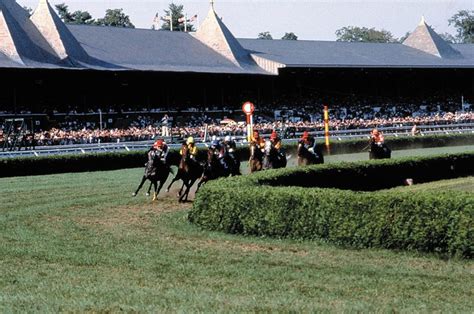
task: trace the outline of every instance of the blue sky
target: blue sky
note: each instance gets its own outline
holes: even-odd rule
[[[292,31],[298,35],[299,39],[314,40],[335,40],[335,30],[348,25],[382,28],[392,32],[395,37],[401,37],[408,31],[412,31],[417,25],[423,14],[428,24],[432,25],[438,33],[448,32],[454,34],[455,30],[448,26],[448,19],[460,9],[474,9],[474,0],[398,0],[394,1],[382,0],[361,1],[351,0],[246,0],[215,0],[215,9],[235,36],[241,38],[255,38],[259,32],[270,31],[274,38],[279,38],[286,32]],[[154,0],[49,0],[53,4],[65,2],[72,10],[87,10],[95,17],[102,17],[107,8],[123,8],[137,28],[150,28],[154,16],[157,12],[161,14],[171,1]],[[197,13],[201,22],[207,13],[209,6],[209,0],[174,1],[183,5],[189,17]],[[20,4],[34,8],[38,0],[17,0]]]

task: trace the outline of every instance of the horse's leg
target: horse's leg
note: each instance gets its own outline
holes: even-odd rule
[[[206,183],[208,180],[209,179],[205,176],[202,176],[199,181],[197,186],[196,193],[198,192],[202,184]]]
[[[148,190],[146,194],[146,196],[149,196],[150,194],[151,189],[153,184],[153,182],[154,181],[150,180],[150,184]]]
[[[153,201],[155,201],[156,200],[158,195],[157,192],[157,181],[156,179],[152,181],[152,183],[154,187],[154,192]]]
[[[166,192],[168,193],[169,192],[172,185],[181,178],[179,170],[178,172],[175,177],[174,177],[172,181],[167,188]]]
[[[182,179],[183,183],[177,195],[179,197],[181,197],[183,192],[183,190],[185,186],[186,185],[187,187],[187,183],[186,182],[188,181],[189,183],[189,180],[186,181],[186,180],[183,179],[183,181]]]
[[[166,175],[166,176],[162,178],[158,181],[159,183],[159,184],[156,190],[156,195],[158,195],[165,183],[169,175]]]
[[[132,195],[134,198],[138,193],[139,191],[142,187],[146,180],[147,180],[145,176],[144,177],[143,175],[142,180],[137,189]]]
[[[183,195],[181,196],[180,201],[182,202],[186,202],[188,199],[188,195],[192,186],[193,186],[197,179],[198,178],[194,178],[189,181],[185,191]]]

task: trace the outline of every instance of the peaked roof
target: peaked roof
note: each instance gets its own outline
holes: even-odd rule
[[[241,45],[222,21],[217,15],[212,4],[209,12],[205,20],[203,21],[195,35],[197,39],[235,64],[241,66],[245,63],[253,63],[248,52]]]
[[[0,0],[0,11],[1,15],[0,22],[0,51],[11,58],[16,62],[23,64],[29,60],[44,62],[53,62],[57,60],[55,53],[30,20],[27,12],[13,0]]]
[[[47,0],[40,0],[38,6],[30,18],[33,23],[61,60],[67,59],[74,64],[74,59],[86,61],[88,57],[86,52],[54,11]]]
[[[457,58],[462,57],[460,53],[451,47],[451,45],[441,38],[430,26],[426,24],[424,17],[422,17],[421,21],[417,27],[406,39],[403,43],[405,45],[425,52],[438,57],[443,58]]]

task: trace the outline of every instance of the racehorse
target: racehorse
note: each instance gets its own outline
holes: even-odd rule
[[[263,168],[263,154],[259,147],[257,143],[252,143],[250,146],[250,154],[249,165],[250,171],[251,173],[262,170]]]
[[[150,180],[151,183],[148,189],[147,196],[150,195],[150,191],[152,186],[154,187],[153,201],[155,201],[160,191],[167,179],[171,171],[170,167],[164,162],[160,160],[160,158],[156,151],[152,149],[148,153],[148,161],[146,165],[145,172],[142,178],[142,180],[135,192],[131,195],[136,196],[142,187],[146,180]]]
[[[225,169],[223,165],[219,161],[216,155],[216,148],[209,148],[207,154],[207,158],[203,173],[198,183],[196,193],[200,189],[201,185],[209,181],[222,177],[228,177],[231,173],[231,169]]]
[[[322,154],[320,153],[315,152],[315,154],[311,153],[305,146],[303,141],[299,141],[297,150],[298,160],[298,166],[304,166],[314,164],[323,164],[324,162],[324,158]]]
[[[369,159],[390,159],[391,157],[391,151],[386,144],[378,144],[373,141],[370,142]]]
[[[263,166],[264,169],[272,169],[285,168],[287,164],[287,160],[285,155],[280,153],[275,147],[269,139],[265,143]]]
[[[203,171],[203,167],[197,162],[191,159],[190,156],[188,147],[184,144],[182,147],[182,154],[180,162],[178,167],[178,171],[176,175],[168,186],[167,191],[168,193],[173,183],[179,180],[183,180],[183,184],[178,194],[179,198],[179,202],[183,202],[187,201],[189,192],[191,188],[194,184],[202,175]],[[186,188],[183,194],[184,187]]]
[[[226,162],[229,167],[231,177],[232,176],[236,176],[241,175],[240,169],[240,165],[241,163],[239,158],[234,151],[233,153],[229,153],[225,154],[224,158]]]

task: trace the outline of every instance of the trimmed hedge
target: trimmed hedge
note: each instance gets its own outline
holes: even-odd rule
[[[268,171],[244,177],[222,179],[206,184],[197,195],[189,216],[190,221],[206,229],[257,236],[287,237],[301,239],[320,239],[340,245],[358,248],[371,247],[441,253],[445,255],[472,258],[474,242],[473,236],[474,194],[460,192],[429,191],[417,192],[394,192],[389,191],[365,192],[335,189],[352,187],[354,183],[346,183],[359,177],[359,190],[376,188],[375,183],[385,176],[379,175],[376,170],[400,168],[415,171],[425,163],[425,168],[440,166],[443,170],[431,178],[442,179],[462,175],[474,175],[474,153],[421,158],[413,158],[396,161],[375,161],[350,164],[313,166],[291,170],[287,169]],[[390,177],[394,170],[387,170],[391,173],[385,177],[391,182],[380,187],[399,185],[403,182]],[[333,185],[326,189],[316,187],[327,178]],[[466,165],[470,166],[465,171],[458,168]],[[284,186],[296,184],[300,186]],[[331,186],[325,183],[324,187]]]
[[[61,155],[41,157],[22,157],[16,158],[0,159],[0,177],[39,175],[70,172],[80,172],[110,170],[139,167],[142,167],[146,161],[146,157],[144,151],[136,151],[134,152],[112,153],[100,153],[80,155]],[[418,137],[409,137],[391,138],[387,140],[388,145],[393,149],[429,147],[457,145],[465,145],[474,144],[474,135],[470,134],[463,134],[459,135],[445,135]],[[333,142],[331,148],[331,154],[349,153],[360,152],[367,144],[367,140],[346,140],[348,141]],[[249,152],[247,147],[238,147],[238,153],[243,161],[249,158]],[[179,156],[176,150],[170,151],[170,157],[173,164],[178,164],[179,160]],[[206,157],[206,151],[201,148],[199,158],[204,161]],[[295,150],[296,144],[283,146],[290,152]]]

